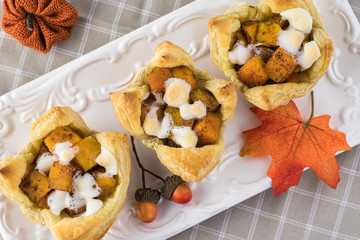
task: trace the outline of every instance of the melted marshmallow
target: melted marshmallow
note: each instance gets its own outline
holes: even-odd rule
[[[197,144],[198,138],[195,132],[189,127],[173,127],[172,131],[173,137],[172,139],[183,148],[187,148],[192,149],[190,148],[195,148]]]
[[[101,208],[102,204],[102,200],[92,199],[100,195],[101,191],[95,180],[93,176],[86,172],[83,176],[77,175],[74,180],[75,184],[75,193],[73,194],[63,191],[56,190],[50,194],[47,201],[51,211],[56,215],[60,215],[61,211],[66,208],[72,210],[78,210],[86,205],[86,216],[90,215],[96,212]]]
[[[63,191],[55,190],[48,196],[48,198],[47,202],[49,207],[50,207],[50,211],[56,215],[60,215],[60,212],[64,209],[66,208],[65,199],[66,198],[70,196],[71,195],[67,192]]]
[[[47,174],[55,161],[57,160],[55,156],[48,152],[43,154],[42,154],[39,159],[38,158],[37,164],[35,168],[41,172],[45,174]]]
[[[302,8],[294,8],[281,12],[280,14],[281,16],[289,21],[289,28],[293,28],[297,30],[301,31],[305,33],[310,33],[312,29],[312,23],[313,21],[311,16],[309,12]]]
[[[181,117],[185,120],[189,120],[195,118],[200,118],[205,116],[206,114],[206,106],[202,101],[198,100],[199,101],[196,101],[192,104],[185,103],[179,107]]]
[[[161,93],[156,93],[154,92],[153,94],[155,98],[157,103],[160,104],[164,104],[163,98],[163,94]]]
[[[103,203],[101,200],[97,199],[91,199],[87,201],[86,208],[86,212],[81,216],[87,216],[91,215],[95,213],[102,207]]]
[[[244,45],[240,44],[237,44],[229,53],[229,55],[231,63],[234,64],[243,65],[248,61],[254,56],[254,52],[251,46],[249,44],[246,48]]]
[[[293,29],[287,29],[289,30],[281,31],[280,31],[277,42],[279,46],[288,52],[294,54],[298,54],[300,48],[303,41],[305,37],[303,33],[297,30]]]
[[[101,192],[101,190],[97,184],[94,177],[90,174],[89,173],[85,173],[84,175],[75,180],[75,192],[80,196],[85,199],[93,198],[99,196]]]
[[[158,120],[157,111],[159,108],[156,106],[152,106],[146,116],[144,121],[143,126],[145,133],[149,135],[156,136],[159,131],[160,131],[161,127],[161,122]]]
[[[55,144],[54,149],[54,154],[57,155],[58,158],[60,163],[64,165],[67,165],[75,156],[78,150],[79,149],[72,148],[72,143],[68,142],[63,142]]]
[[[320,49],[318,47],[315,41],[310,41],[312,42],[309,42],[304,45],[304,49],[300,54],[299,59],[299,63],[303,71],[311,67],[313,64],[321,55]]]
[[[106,147],[101,146],[101,151],[100,155],[96,158],[95,162],[106,169],[106,172],[102,174],[105,176],[112,176],[117,174],[117,165],[116,160],[110,151],[105,148]]]
[[[71,195],[69,194],[67,194],[65,198],[65,207],[71,210],[75,210],[74,211],[78,210],[86,205],[87,201],[80,195],[76,193]]]
[[[172,107],[178,107],[188,101],[191,88],[191,85],[184,80],[183,79],[175,78],[170,78],[164,83],[166,84],[166,88],[163,100],[167,104]]]
[[[161,126],[159,131],[157,132],[156,136],[161,139],[167,138],[169,136],[171,128],[171,124],[170,117],[168,113],[165,113],[165,115],[161,122]]]
[[[70,194],[65,197],[65,207],[71,210],[78,210],[86,205],[86,209],[90,201],[91,202],[96,197],[100,195],[101,191],[100,187],[97,184],[94,177],[90,174],[86,172],[83,176],[79,175],[80,176],[75,177],[74,182],[75,180],[75,192],[74,194]],[[88,209],[85,211],[88,212]]]
[[[150,110],[148,114],[146,116],[144,121],[143,126],[145,133],[149,135],[156,136],[161,139],[166,138],[169,136],[170,132],[170,119],[168,114],[166,112],[164,118],[160,122],[157,116],[156,112],[159,108],[155,106],[153,106]]]

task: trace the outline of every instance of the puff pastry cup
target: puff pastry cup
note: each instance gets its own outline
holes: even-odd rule
[[[236,84],[237,88],[249,102],[264,110],[272,110],[283,104],[292,98],[301,97],[305,95],[318,81],[323,76],[327,69],[331,59],[333,50],[333,42],[325,31],[325,25],[324,21],[311,0],[261,0],[258,6],[253,6],[242,2],[238,2],[223,15],[213,17],[209,22],[209,37],[211,45],[211,58],[215,66],[222,70],[229,79]],[[321,55],[310,68],[300,73],[298,82],[290,82],[278,83],[260,86],[249,87],[240,80],[234,65],[230,62],[229,52],[233,45],[236,37],[236,32],[240,30],[243,23],[249,21],[264,21],[282,12],[294,8],[302,8],[309,12],[312,18],[312,26],[311,37],[316,43],[320,51]]]
[[[33,123],[30,135],[30,142],[15,156],[10,156],[0,162],[0,189],[4,195],[20,205],[23,212],[32,220],[38,224],[47,225],[53,235],[57,239],[101,239],[106,233],[117,217],[122,207],[124,202],[129,181],[130,167],[129,144],[126,134],[113,132],[108,132],[98,133],[88,128],[88,127],[80,116],[69,107],[54,107],[48,111]],[[115,190],[112,195],[104,198],[102,207],[96,213],[86,216],[77,216],[71,217],[63,210],[60,215],[56,215],[48,209],[39,207],[18,187],[22,180],[31,170],[34,161],[40,150],[45,138],[55,129],[62,126],[67,126],[83,137],[92,136],[103,147],[110,151],[115,158],[117,167],[115,178],[116,180]]]
[[[122,125],[132,136],[142,139],[145,146],[152,150],[156,151],[158,157],[161,163],[169,169],[173,173],[181,177],[185,181],[199,181],[208,175],[216,166],[219,162],[224,151],[224,140],[222,134],[225,128],[224,122],[229,120],[233,117],[237,100],[236,88],[233,83],[223,80],[213,78],[207,71],[196,69],[194,62],[188,53],[181,48],[167,41],[163,41],[157,48],[154,54],[148,62],[137,74],[131,82],[127,85],[126,90],[111,93],[111,99],[117,118]],[[141,121],[141,108],[143,99],[147,98],[150,92],[150,88],[146,76],[157,68],[175,68],[173,67],[186,66],[192,71],[196,79],[199,88],[207,90],[212,93],[221,106],[216,113],[221,119],[221,125],[218,138],[214,143],[200,147],[191,148],[173,147],[166,145],[162,139],[146,134]]]

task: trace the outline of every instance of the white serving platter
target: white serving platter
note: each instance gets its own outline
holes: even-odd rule
[[[209,54],[208,30],[207,25],[211,17],[222,14],[233,4],[235,0],[198,0],[122,37],[19,88],[0,97],[0,153],[1,159],[9,155],[17,153],[29,140],[28,134],[33,121],[53,106],[70,106],[80,113],[90,127],[99,131],[125,131],[117,121],[109,97],[109,92],[121,90],[152,55],[157,45],[164,40],[169,40],[188,51],[195,61],[197,67],[205,69],[218,78],[224,78],[223,74],[213,66]],[[235,116],[228,124],[225,132],[226,148],[221,162],[210,175],[198,183],[190,183],[193,193],[193,199],[189,204],[181,205],[164,200],[158,204],[158,216],[154,222],[147,224],[141,223],[136,217],[133,210],[135,205],[134,191],[141,186],[141,175],[132,153],[131,179],[125,204],[118,218],[107,234],[104,239],[164,239],[174,235],[270,187],[272,181],[265,175],[271,160],[267,157],[255,159],[241,158],[237,156],[244,141],[241,133],[260,124],[259,120],[248,110],[251,106],[240,94]],[[333,38],[335,50],[332,61],[326,75],[315,87],[315,115],[331,114],[330,124],[332,128],[345,132],[349,144],[353,146],[360,143],[360,26],[347,0],[318,0],[314,2],[325,19],[328,34]],[[45,226],[37,225],[28,219],[21,211],[19,207],[0,193],[0,233],[6,239],[52,239],[51,234]],[[155,153],[147,149],[137,140],[137,149],[145,167],[165,177],[171,174],[159,163]],[[295,100],[305,120],[310,115],[310,96]],[[150,176],[147,180],[148,186],[157,186],[161,183]],[[253,0],[245,1],[257,5],[259,1]]]

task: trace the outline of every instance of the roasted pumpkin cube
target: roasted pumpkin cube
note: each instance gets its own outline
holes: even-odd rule
[[[160,105],[162,104],[157,103],[155,97],[152,95],[149,96],[149,97],[142,102],[141,109],[141,114],[140,119],[141,117],[141,123],[144,123],[146,115],[148,114],[153,106],[157,106],[159,108],[156,112],[157,115],[159,120],[160,120],[163,118],[164,114],[165,105]]]
[[[278,48],[275,52],[271,59],[266,63],[265,70],[269,77],[274,81],[279,83],[285,81],[293,72],[297,66],[297,61],[296,57],[287,52],[283,49],[282,48]]]
[[[101,194],[97,197],[103,197],[110,196],[115,190],[116,183],[116,179],[113,177],[104,176],[103,173],[105,173],[105,169],[101,167],[99,168],[98,168],[93,171],[91,171],[91,175],[95,178],[95,181],[97,184],[101,189]]]
[[[174,78],[178,78],[183,79],[188,83],[189,83],[191,87],[191,91],[195,91],[193,90],[197,89],[197,81],[191,69],[185,66],[180,66],[172,69],[172,73]]]
[[[205,104],[208,111],[215,112],[220,106],[219,102],[217,100],[212,93],[206,90],[200,89],[199,88],[195,90],[190,94],[190,97],[193,102],[201,100],[199,101],[201,101]]]
[[[258,25],[259,23],[254,21],[251,21],[247,22],[241,23],[241,28],[243,31],[247,39],[247,42],[250,44],[255,44],[255,39],[257,32]]]
[[[44,140],[45,145],[46,145],[51,152],[54,153],[54,147],[57,143],[68,142],[72,143],[72,145],[76,144],[78,142],[82,139],[78,134],[69,127],[67,126],[63,126],[57,128],[47,136]]]
[[[49,195],[54,191],[52,190],[50,191],[43,197],[37,202],[37,206],[43,208],[49,209],[50,207],[48,205],[48,201],[47,203]]]
[[[30,200],[36,203],[42,198],[50,191],[51,191],[51,188],[49,188],[49,181],[48,177],[44,174],[35,169],[33,171],[22,180],[19,186],[22,191],[28,196]]]
[[[249,87],[261,86],[262,85],[270,78],[265,70],[265,65],[263,61],[257,56],[253,56],[245,65],[242,66],[238,72],[239,79]]]
[[[57,160],[53,165],[50,170],[49,175],[49,188],[68,192],[73,194],[75,190],[74,185],[74,176],[75,176],[82,173],[81,172],[80,168],[73,163],[67,164],[68,165],[64,165],[60,164]]]
[[[221,125],[221,121],[220,117],[216,114],[208,111],[205,117],[198,119],[194,126],[193,130],[195,131],[198,137],[198,145],[202,146],[215,143],[218,139],[219,137],[219,133]]]
[[[277,41],[278,35],[281,30],[281,28],[278,24],[270,22],[262,22],[258,24],[257,32],[255,38],[255,44],[261,44],[268,47],[276,47],[277,45]]]
[[[187,120],[183,119],[180,113],[180,110],[177,108],[169,107],[169,106],[165,109],[165,113],[169,114],[170,118],[170,121],[173,126],[187,126],[192,127],[194,122],[194,119]]]
[[[98,164],[95,161],[98,156],[101,152],[101,147],[99,143],[93,138],[90,136],[83,139],[79,142],[73,146],[79,150],[75,156],[74,162],[82,168],[83,172],[86,172]]]
[[[169,68],[155,68],[153,71],[146,76],[146,79],[150,87],[152,93],[164,93],[165,91],[165,83],[169,78],[173,77],[171,72]]]

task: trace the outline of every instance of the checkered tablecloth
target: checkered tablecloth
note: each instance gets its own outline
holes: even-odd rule
[[[298,186],[292,188],[274,199],[272,189],[261,193],[181,233],[171,238],[172,240],[191,239],[312,239],[360,239],[360,147],[358,146],[351,151],[340,154],[337,158],[339,164],[341,181],[336,191],[328,187],[325,183],[319,180],[312,171],[306,171],[303,175]],[[43,75],[48,72],[87,53],[180,7],[193,0],[68,0],[79,11],[79,19],[74,28],[71,39],[55,45],[48,54],[43,54],[21,45],[13,38],[0,29],[0,95],[4,94]],[[349,0],[357,17],[360,19],[360,0]],[[3,13],[2,8],[0,12],[1,18]]]

